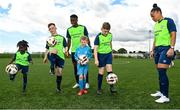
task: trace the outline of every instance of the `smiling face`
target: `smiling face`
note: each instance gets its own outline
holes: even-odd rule
[[[87,45],[87,41],[88,43],[87,39],[81,39],[81,45],[83,46]]]
[[[57,29],[55,25],[50,25],[48,28],[50,33],[53,35],[56,35],[57,34],[56,29]]]
[[[77,24],[78,20],[78,19],[74,17],[72,17],[71,16],[70,21],[72,25],[72,26],[76,26],[78,23]]]

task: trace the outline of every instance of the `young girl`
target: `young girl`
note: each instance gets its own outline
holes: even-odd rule
[[[24,40],[20,41],[17,43],[18,50],[15,54],[13,58],[10,62],[9,64],[13,63],[13,61],[16,65],[18,69],[18,71],[21,70],[21,72],[23,75],[23,85],[22,92],[25,93],[27,84],[27,76],[29,68],[29,63],[32,63],[32,59],[30,53],[28,53],[27,49],[29,46],[28,47],[28,42]],[[12,80],[12,82],[15,78],[16,74],[12,74],[14,75],[10,75],[10,80]]]

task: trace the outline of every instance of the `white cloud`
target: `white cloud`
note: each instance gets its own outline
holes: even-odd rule
[[[180,10],[179,4],[180,2],[179,0],[153,0],[149,1],[145,0],[122,0],[121,4],[117,4],[111,5],[115,1],[109,0],[95,0],[97,1],[89,0],[38,0],[34,1],[30,0],[0,0],[0,6],[6,9],[9,3],[13,4],[9,12],[9,14],[2,17],[0,17],[0,30],[8,33],[11,32],[16,32],[28,34],[30,36],[23,36],[30,40],[31,45],[30,50],[35,51],[44,51],[44,40],[49,34],[47,28],[47,24],[50,22],[55,22],[58,27],[58,32],[64,36],[66,35],[66,30],[70,25],[69,16],[74,13],[79,16],[79,24],[85,25],[88,29],[91,38],[93,43],[94,38],[99,31],[103,22],[106,21],[110,22],[112,28],[111,31],[114,36],[113,41],[116,42],[113,47],[118,48],[122,47],[126,48],[130,50],[133,49],[138,50],[148,50],[147,44],[148,40],[148,35],[149,37],[148,31],[152,29],[154,23],[151,19],[149,14],[153,3],[157,3],[161,8],[164,16],[173,18],[177,26],[178,30],[180,26],[180,14],[178,13]],[[0,42],[0,48],[4,48],[2,49],[12,51],[4,42]],[[180,49],[180,45],[177,44],[176,48]],[[37,36],[32,33],[38,33]],[[178,31],[177,37],[180,35]],[[36,42],[31,41],[35,40]],[[1,40],[1,34],[0,37]]]

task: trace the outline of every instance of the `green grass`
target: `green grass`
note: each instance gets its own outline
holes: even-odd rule
[[[63,76],[62,85],[63,93],[59,94],[55,93],[55,77],[48,74],[49,68],[49,64],[43,64],[41,59],[34,59],[34,64],[30,66],[30,71],[28,77],[28,83],[27,94],[23,95],[21,92],[22,84],[22,74],[19,72],[14,82],[10,82],[8,75],[3,71],[6,65],[10,59],[5,59],[5,58],[0,60],[0,108],[17,109],[35,109],[33,108],[42,109],[54,109],[63,108],[67,109],[76,108],[76,109],[81,108],[94,109],[92,108],[103,109],[101,108],[118,109],[130,108],[139,109],[155,109],[153,108],[162,109],[180,109],[180,73],[180,60],[175,60],[175,67],[169,69],[168,74],[170,82],[170,96],[171,102],[164,104],[158,104],[154,102],[155,98],[152,97],[148,94],[155,92],[158,88],[158,77],[152,60],[142,59],[124,59],[126,58],[118,59],[114,59],[113,66],[113,70],[118,76],[119,80],[117,84],[118,94],[112,96],[109,91],[109,87],[104,78],[103,83],[103,94],[99,96],[96,95],[97,83],[97,74],[98,70],[93,63],[93,61],[90,62],[89,71],[90,88],[88,94],[81,96],[77,96],[78,89],[71,89],[75,82],[72,66],[70,58],[66,60],[65,67],[63,72]]]

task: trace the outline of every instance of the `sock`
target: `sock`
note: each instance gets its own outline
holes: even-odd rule
[[[27,82],[27,74],[25,73],[23,73],[23,91],[26,90]]]
[[[84,82],[82,77],[81,79],[79,75],[79,86],[80,90],[83,90],[84,86]]]
[[[101,90],[102,83],[103,77],[103,75],[99,74],[98,75],[98,90]]]
[[[106,75],[110,75],[109,74],[114,72],[111,71],[106,73],[108,74]],[[113,86],[111,83],[110,87],[112,88]]]
[[[160,83],[160,89],[162,90],[160,90],[164,96],[168,97],[169,81],[166,73],[167,69],[162,68],[158,68],[159,75]]]
[[[62,80],[62,76],[57,76],[56,82],[57,84],[57,89],[61,90],[60,89],[61,82]]]
[[[85,87],[87,80],[86,81],[87,75],[84,75],[83,78],[83,89],[85,89]]]
[[[16,75],[17,74],[10,74],[9,77],[10,75],[10,80],[14,80]]]
[[[77,75],[77,63],[75,62],[73,62],[74,70],[75,80],[76,78],[76,83],[79,83],[79,75]]]
[[[109,74],[114,72],[111,71],[106,73],[108,74],[106,75],[110,75]]]

